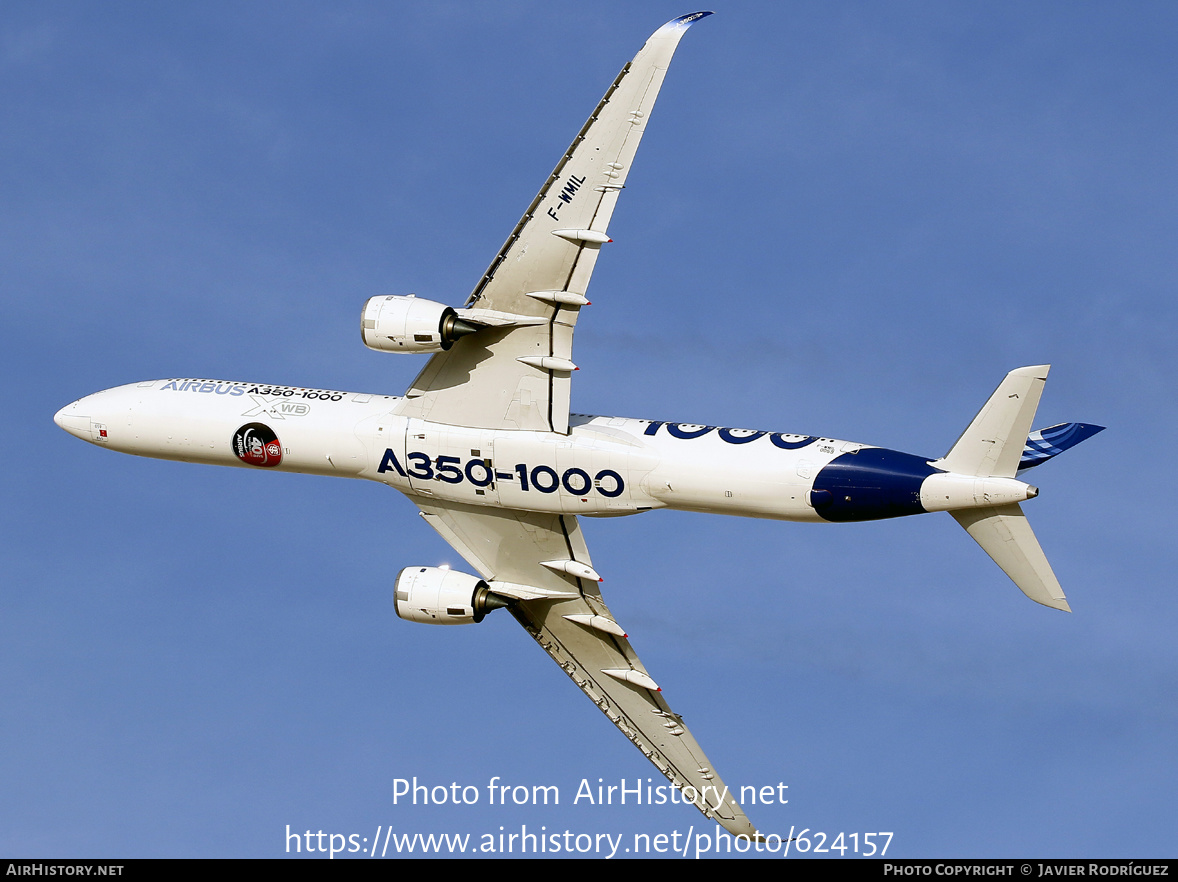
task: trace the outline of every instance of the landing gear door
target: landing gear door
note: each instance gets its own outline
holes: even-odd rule
[[[414,418],[407,420],[403,463],[410,491],[424,496],[477,505],[498,502],[496,471],[492,452],[493,434],[486,430],[439,425]]]

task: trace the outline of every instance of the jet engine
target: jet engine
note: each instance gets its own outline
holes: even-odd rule
[[[414,296],[389,295],[369,298],[362,311],[362,340],[367,347],[386,352],[434,353],[450,349],[456,340],[481,329],[479,325],[472,324],[459,317],[454,309],[439,303]]]
[[[397,615],[403,619],[413,622],[444,625],[478,623],[492,610],[508,606],[511,601],[492,592],[486,582],[471,575],[443,568],[425,567],[409,567],[401,570],[395,582],[395,607]]]

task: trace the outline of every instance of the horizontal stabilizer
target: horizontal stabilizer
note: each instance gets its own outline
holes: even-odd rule
[[[950,512],[957,521],[1030,599],[1046,606],[1071,612],[1064,593],[1031,528],[1019,505],[1015,503],[998,507],[967,509]]]
[[[1106,427],[1072,422],[1059,424],[1031,433],[1027,439],[1019,465],[1020,471],[1036,466],[1073,447],[1104,429]]]
[[[946,456],[933,464],[937,468],[963,475],[985,477],[1014,477],[1018,469],[1024,445],[1042,393],[1049,365],[1016,368],[1007,375]]]

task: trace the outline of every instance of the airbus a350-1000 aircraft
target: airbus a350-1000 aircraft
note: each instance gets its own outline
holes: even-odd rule
[[[395,579],[395,610],[402,619],[425,624],[474,624],[496,608],[505,608],[597,706],[691,802],[734,834],[758,834],[635,652],[603,600],[578,516],[616,516],[665,508],[811,522],[859,521],[947,510],[1031,599],[1067,611],[1066,599],[1019,506],[1038,491],[1015,477],[1101,429],[1073,422],[1030,433],[1048,367],[1024,367],[1010,372],[949,452],[939,460],[829,438],[691,424],[570,414],[573,332],[612,216],[673,53],[687,28],[709,12],[674,19],[658,30],[618,75],[460,309],[412,296],[374,296],[362,309],[364,344],[384,352],[433,354],[403,397],[193,378],[146,381],[88,395],[57,412],[56,424],[85,441],[125,453],[193,462],[369,479],[390,485],[410,497],[426,520],[478,574],[425,566],[407,566]]]

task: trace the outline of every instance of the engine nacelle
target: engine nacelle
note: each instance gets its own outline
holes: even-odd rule
[[[432,353],[449,350],[457,339],[481,329],[458,317],[454,309],[439,303],[414,296],[389,295],[369,298],[362,311],[362,338],[365,345],[376,350],[390,352]]]
[[[488,612],[509,605],[509,600],[493,593],[485,581],[464,573],[442,568],[426,567],[409,567],[401,570],[395,582],[395,609],[398,616],[409,621],[432,624],[465,624],[481,622]]]

